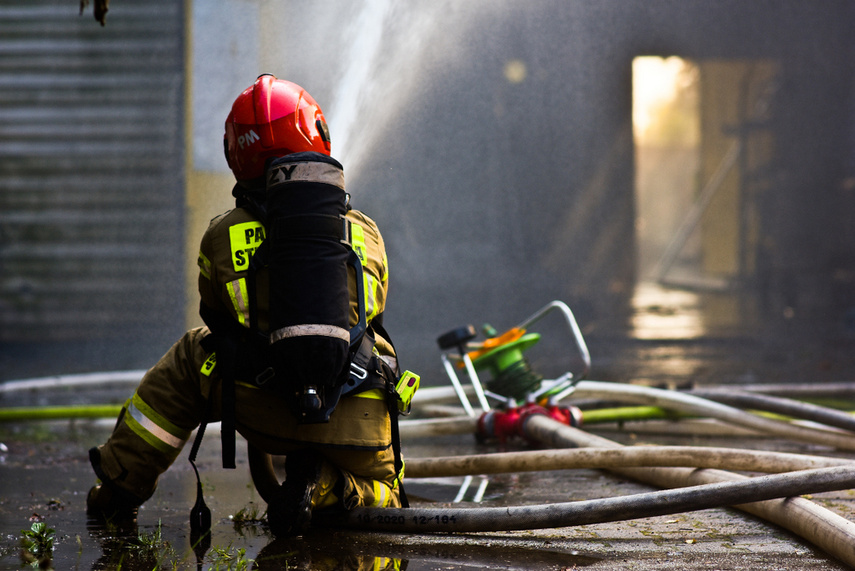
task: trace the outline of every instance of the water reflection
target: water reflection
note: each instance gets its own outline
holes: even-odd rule
[[[567,549],[533,538],[517,536],[504,537],[469,535],[407,536],[389,535],[331,528],[313,528],[301,537],[278,539],[271,536],[263,520],[254,520],[251,540],[246,543],[244,534],[236,534],[232,542],[222,543],[221,530],[215,530],[215,544],[205,553],[194,554],[187,550],[187,529],[183,526],[175,527],[174,523],[152,526],[101,524],[90,521],[87,526],[89,538],[97,543],[102,553],[89,566],[77,559],[75,568],[96,571],[121,569],[127,571],[149,571],[153,569],[192,569],[321,570],[444,570],[531,568],[550,570],[577,568],[599,562],[598,558],[582,555],[574,549]],[[55,560],[58,570],[71,563],[68,557],[61,556]]]
[[[296,570],[342,570],[365,571],[371,570],[382,571],[407,569],[408,560],[398,557],[389,557],[360,552],[351,548],[348,542],[329,542],[329,536],[325,536],[321,541],[306,541],[302,539],[275,540],[266,545],[258,554],[253,569],[270,571],[283,569]]]
[[[582,567],[598,562],[597,558],[580,555],[577,551],[552,550],[540,545],[521,545],[518,538],[479,538],[475,536],[460,538],[452,536],[426,539],[415,537],[392,536],[388,538],[332,529],[314,529],[300,538],[272,539],[257,552],[232,546],[214,547],[202,556],[195,559],[180,555],[169,542],[156,535],[101,528],[90,530],[90,536],[99,541],[103,553],[91,566],[92,571],[120,569],[128,571],[148,571],[152,569],[250,569],[262,571],[297,570],[325,571],[330,570],[374,571],[409,570],[449,570],[531,568],[553,570]]]
[[[467,475],[464,479],[455,498],[454,498],[453,503],[460,503],[466,499],[471,485],[474,479],[473,475]],[[483,476],[479,476],[480,481],[472,496],[470,501],[474,503],[479,503],[483,500],[489,481],[488,477]]]
[[[700,305],[700,295],[694,292],[666,288],[651,282],[644,282],[636,286],[631,303],[633,313],[630,324],[630,336],[639,339],[691,339],[701,337],[707,333]]]
[[[434,570],[507,569],[537,569],[554,570],[574,568],[593,564],[600,559],[560,550],[553,551],[543,546],[522,545],[512,539],[483,541],[475,536],[465,538],[447,537],[424,539],[412,537],[391,536],[387,539],[379,539],[375,536],[367,537],[360,534],[333,530],[314,530],[303,538],[272,541],[259,552],[253,569],[266,570],[295,569],[318,570],[393,570],[406,569],[410,571]]]

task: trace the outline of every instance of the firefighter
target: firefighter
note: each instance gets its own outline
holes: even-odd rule
[[[203,422],[224,420],[224,411],[233,410],[233,422],[238,432],[253,446],[267,453],[286,456],[286,478],[268,506],[268,520],[276,535],[295,535],[305,530],[313,510],[401,506],[402,463],[393,445],[390,406],[381,387],[342,395],[326,423],[303,424],[295,415],[286,395],[271,393],[256,382],[265,368],[264,343],[257,343],[268,327],[268,282],[264,267],[248,285],[250,259],[270,232],[260,220],[264,215],[265,172],[271,162],[284,157],[308,157],[295,162],[311,184],[344,185],[339,163],[330,157],[330,138],[321,108],[301,86],[264,74],[238,96],[226,120],[224,144],[227,161],[237,181],[233,191],[237,207],[212,220],[203,237],[198,258],[200,310],[206,325],[189,331],[148,371],[120,414],[108,442],[90,450],[90,461],[99,481],[87,496],[87,511],[93,518],[136,518],[136,509],[154,493],[159,475],[173,463],[192,433]],[[358,210],[347,209],[352,247],[361,259],[364,282],[364,311],[375,340],[372,355],[397,374],[396,354],[381,324],[389,281],[384,242],[375,222]],[[349,270],[350,326],[357,322],[356,273]],[[256,316],[251,315],[250,292],[257,291]],[[223,380],[233,378],[231,386]]]

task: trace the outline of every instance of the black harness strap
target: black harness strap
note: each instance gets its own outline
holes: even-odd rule
[[[203,340],[203,347],[216,353],[217,365],[221,382],[222,403],[221,412],[221,434],[223,467],[229,469],[235,469],[235,450],[236,446],[235,427],[235,385],[236,363],[239,339],[232,331],[235,327],[228,318],[224,318],[203,304],[200,308],[200,314],[213,334]],[[200,433],[197,433],[197,441],[201,441]],[[204,422],[209,419],[208,412]]]
[[[381,362],[380,366],[388,368],[391,374],[386,380],[386,399],[390,417],[392,442],[396,475],[400,476],[404,467],[400,434],[398,400],[397,388],[394,380],[399,378],[399,371],[393,371],[382,359],[376,358]],[[371,328],[391,345],[396,356],[397,352],[390,336],[383,326],[383,313],[381,312],[371,321]],[[400,500],[403,508],[409,507],[408,499],[404,488],[403,479],[398,480]]]
[[[197,429],[197,433],[193,442],[189,456],[190,463],[195,467],[195,462],[201,443],[203,439],[207,424],[209,421],[211,413],[212,405],[211,403],[212,399],[209,394],[204,415]],[[198,471],[197,473],[197,480],[198,478]]]
[[[223,405],[222,409],[221,430],[222,454],[223,468],[228,469],[236,469],[235,456],[236,440],[235,431],[235,386],[234,377],[230,378],[224,378],[222,382],[222,399]]]

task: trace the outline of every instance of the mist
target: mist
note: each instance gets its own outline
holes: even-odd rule
[[[606,367],[615,347],[636,340],[771,338],[784,332],[813,331],[846,339],[853,334],[855,269],[855,124],[851,1],[826,1],[820,10],[806,2],[665,0],[407,2],[402,0],[297,2],[271,1],[190,2],[163,2],[116,2],[103,29],[72,14],[51,16],[66,25],[68,43],[78,47],[76,65],[117,81],[128,74],[91,54],[96,50],[131,51],[154,73],[165,52],[176,58],[165,88],[128,104],[143,110],[163,96],[176,120],[163,135],[175,160],[163,162],[135,150],[122,154],[122,165],[158,178],[151,185],[173,189],[157,204],[174,219],[174,234],[151,241],[152,255],[125,260],[136,269],[157,262],[167,289],[149,288],[146,297],[120,294],[115,310],[57,338],[50,307],[62,306],[63,288],[43,289],[68,277],[94,284],[104,277],[97,269],[34,270],[24,253],[53,244],[51,224],[69,226],[38,214],[50,209],[107,208],[117,185],[70,165],[55,192],[29,202],[20,200],[21,180],[36,180],[44,168],[23,172],[14,115],[0,121],[0,188],[3,198],[2,297],[4,378],[119,368],[145,368],[179,336],[198,301],[183,274],[193,274],[197,242],[204,230],[185,220],[184,184],[204,176],[224,182],[210,187],[210,200],[229,207],[228,171],[222,152],[223,122],[233,99],[263,71],[296,82],[308,90],[324,109],[332,135],[333,155],[343,163],[352,204],[377,220],[387,244],[391,282],[385,322],[406,367],[421,372],[429,384],[442,378],[435,339],[445,331],[469,323],[505,330],[556,298],[571,306],[590,344],[594,365]],[[679,184],[670,182],[675,166],[643,171],[654,184],[644,199],[657,215],[639,221],[638,148],[633,126],[633,62],[638,56],[681,57],[698,65],[697,144]],[[658,275],[646,260],[659,261],[736,141],[741,150],[680,244],[669,275]],[[90,190],[82,207],[62,200],[64,180],[85,181]],[[653,318],[669,313],[694,316],[691,328],[649,327]],[[102,332],[152,330],[139,343]],[[4,64],[6,78],[30,76],[36,68]],[[639,224],[663,230],[652,252]],[[546,334],[545,347],[562,355],[564,341]],[[45,82],[30,87],[33,101],[55,87]],[[145,15],[164,6],[174,7],[174,19]],[[36,34],[26,40],[49,54],[53,48]],[[79,227],[66,240],[90,243],[111,237],[82,238]],[[41,233],[22,231],[20,219],[26,214]],[[46,76],[69,77],[69,68],[45,68]],[[75,358],[43,359],[61,349]],[[99,92],[107,105],[114,104],[107,86]],[[142,25],[160,33],[127,34]],[[753,112],[761,93],[766,105],[760,115]],[[84,87],[90,79],[79,71],[73,76]],[[151,121],[127,123],[144,131]],[[25,367],[12,355],[28,355]],[[63,257],[56,247],[44,256]]]

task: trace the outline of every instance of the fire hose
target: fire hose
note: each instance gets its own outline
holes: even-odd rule
[[[668,490],[617,497],[531,506],[464,509],[434,508],[357,508],[346,513],[325,518],[319,513],[318,522],[324,525],[337,525],[403,533],[504,531],[563,527],[626,520],[720,507],[752,501],[772,499],[855,487],[855,466],[838,466],[751,478],[735,481],[713,483]]]
[[[465,509],[415,509],[363,508],[317,521],[331,525],[407,533],[485,531],[569,526],[654,516],[730,505],[788,529],[849,565],[855,565],[855,524],[800,496],[809,487],[816,485],[828,490],[852,488],[855,471],[852,466],[844,465],[752,478],[720,470],[688,468],[612,468],[613,472],[647,484],[674,489],[630,496],[537,506]],[[518,431],[528,439],[555,448],[580,447],[621,448],[618,443],[575,429],[540,412],[517,416],[519,423]],[[801,460],[806,462],[835,463],[834,459],[818,460],[808,457]],[[801,491],[795,486],[805,484]],[[749,487],[735,486],[740,483]]]

